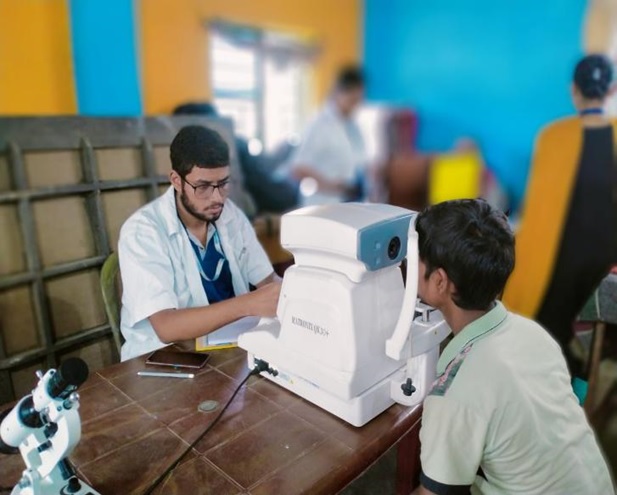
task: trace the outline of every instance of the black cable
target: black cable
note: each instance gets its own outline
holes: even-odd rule
[[[273,372],[269,368],[268,363],[256,359],[255,366],[247,375],[237,387],[228,401],[211,423],[206,428],[172,464],[153,482],[143,494],[144,495],[150,495],[168,476],[177,466],[182,460],[209,431],[214,427],[230,405],[237,394],[250,377],[258,374],[263,371]]]

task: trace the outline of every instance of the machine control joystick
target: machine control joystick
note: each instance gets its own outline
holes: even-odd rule
[[[411,378],[407,378],[406,382],[401,385],[401,388],[405,396],[410,396],[416,391],[416,387],[413,385],[412,380]]]

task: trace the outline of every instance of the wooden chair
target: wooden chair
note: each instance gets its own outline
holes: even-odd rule
[[[100,277],[100,286],[107,317],[112,330],[113,339],[119,356],[120,356],[123,341],[120,329],[120,302],[119,279],[119,265],[118,254],[114,252],[108,256],[102,267]]]
[[[589,322],[593,322],[593,329],[592,340],[587,363],[588,394],[585,403],[585,409],[588,414],[592,413],[595,406],[600,364],[602,355],[602,350],[607,324],[617,324],[617,274],[611,273],[605,277],[594,293],[589,299],[585,305],[579,316],[579,321]]]

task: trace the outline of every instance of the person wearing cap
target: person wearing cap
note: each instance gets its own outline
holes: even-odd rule
[[[215,130],[195,125],[182,128],[171,142],[170,151],[172,169],[170,176],[171,186],[162,196],[136,211],[121,227],[118,250],[122,285],[121,331],[125,340],[121,353],[124,360],[152,351],[169,343],[194,339],[217,331],[247,317],[275,317],[280,289],[280,281],[246,216],[228,197],[230,189],[229,147]]]
[[[301,204],[305,205],[334,203],[352,199],[359,199],[363,173],[367,160],[365,145],[360,128],[354,119],[354,113],[364,99],[365,78],[359,67],[349,66],[341,69],[336,80],[331,96],[321,111],[309,125],[298,148],[290,160],[290,176],[300,183]]]
[[[503,301],[511,310],[535,319],[547,329],[558,341],[566,357],[576,393],[582,404],[586,395],[586,379],[580,362],[573,356],[569,346],[575,320],[587,300],[617,259],[617,168],[615,153],[617,123],[606,116],[604,106],[612,88],[613,70],[611,62],[604,55],[588,55],[576,65],[572,87],[572,98],[578,115],[552,123],[542,130],[537,139],[519,230],[516,236],[516,266],[503,294]]]

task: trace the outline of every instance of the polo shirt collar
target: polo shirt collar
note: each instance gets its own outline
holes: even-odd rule
[[[508,313],[505,307],[500,301],[496,301],[495,307],[481,317],[475,320],[463,328],[448,344],[444,350],[438,361],[437,368],[437,375],[443,374],[449,363],[464,349],[471,343],[487,336],[500,327],[502,323],[506,320]]]

